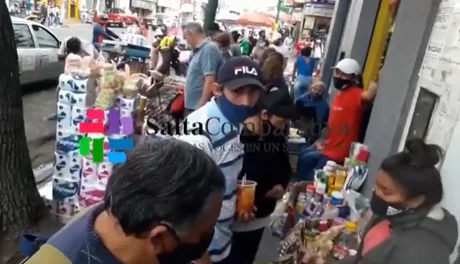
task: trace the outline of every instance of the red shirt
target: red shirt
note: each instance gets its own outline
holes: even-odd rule
[[[362,115],[362,103],[361,94],[363,90],[359,87],[353,86],[337,92],[332,101],[329,114],[328,126],[328,130],[325,137],[322,153],[329,158],[339,162],[343,161],[348,155],[351,143],[358,140]]]
[[[384,220],[376,225],[370,229],[364,238],[363,242],[362,255],[364,255],[368,252],[375,247],[379,245],[390,237],[391,233],[390,228],[390,223],[388,220]]]

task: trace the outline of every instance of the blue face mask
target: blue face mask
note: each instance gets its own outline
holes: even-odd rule
[[[229,101],[224,94],[223,95],[217,98],[217,104],[222,113],[228,120],[229,121],[235,124],[239,124],[249,117],[254,115],[257,113],[257,109],[255,106],[237,105]]]

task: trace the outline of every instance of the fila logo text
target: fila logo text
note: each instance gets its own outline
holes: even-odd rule
[[[234,70],[234,74],[237,75],[241,73],[244,74],[248,74],[256,76],[258,76],[257,70],[254,68],[250,68],[247,66],[243,66],[239,67],[235,67]]]

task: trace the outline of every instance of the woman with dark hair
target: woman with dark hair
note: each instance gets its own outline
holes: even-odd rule
[[[98,52],[95,48],[90,42],[79,39],[81,38],[75,37],[71,37],[64,40],[61,45],[58,53],[60,57],[65,58],[67,54],[74,54],[78,55],[83,58],[83,57],[88,56],[93,56],[96,60],[99,56]]]
[[[299,99],[307,90],[310,86],[312,82],[312,77],[317,63],[317,59],[311,57],[312,49],[311,47],[306,47],[301,49],[300,54],[298,55],[294,64],[294,69],[292,75],[292,80],[294,83],[294,93],[295,101]]]
[[[374,215],[367,227],[356,256],[339,262],[337,264],[369,264],[373,263],[392,264],[448,264],[450,255],[454,251],[458,236],[457,223],[455,217],[439,205],[443,197],[443,187],[440,173],[436,166],[442,160],[442,149],[435,145],[427,145],[420,139],[413,139],[406,142],[406,150],[393,155],[384,159],[376,176],[374,191],[371,201],[371,209]]]

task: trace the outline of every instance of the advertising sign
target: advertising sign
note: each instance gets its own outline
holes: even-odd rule
[[[306,16],[310,16],[325,17],[332,18],[334,10],[334,5],[328,4],[315,4],[313,3],[309,4],[307,3],[304,8],[304,13]]]

